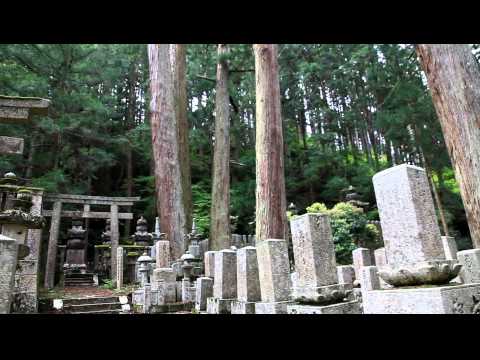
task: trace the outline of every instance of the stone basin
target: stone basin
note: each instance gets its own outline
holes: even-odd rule
[[[413,264],[409,264],[395,267],[391,266],[383,266],[379,268],[378,275],[387,283],[395,287],[426,285],[442,285],[447,284],[456,277],[457,277],[462,266],[455,260],[440,260],[436,261],[426,261]]]

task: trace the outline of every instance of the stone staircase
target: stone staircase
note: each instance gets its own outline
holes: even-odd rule
[[[97,297],[77,298],[63,299],[60,306],[63,313],[70,314],[110,314],[129,313],[131,308],[129,304],[126,296],[113,296],[109,297]]]
[[[67,287],[88,286],[93,286],[95,285],[94,278],[94,274],[92,273],[74,273],[72,274],[66,275],[64,281],[64,286]]]

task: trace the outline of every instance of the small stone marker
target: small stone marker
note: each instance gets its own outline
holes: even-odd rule
[[[207,277],[214,278],[215,274],[215,257],[216,251],[208,251],[204,253],[205,275]]]
[[[169,251],[170,251],[169,246],[169,241],[167,240],[160,240],[155,243],[155,247],[156,263],[157,268],[166,268],[170,266]]]
[[[361,282],[360,276],[361,278],[361,268],[365,266],[370,266],[374,265],[372,262],[372,258],[370,249],[364,248],[358,248],[352,251],[353,262],[353,264],[355,271],[355,278]]]
[[[458,250],[456,242],[454,237],[448,236],[443,236],[441,237],[443,246],[445,252],[445,256],[447,260],[457,260],[457,254]]]
[[[459,251],[457,254],[458,260],[462,267],[460,274],[461,278],[465,284],[476,283],[480,283],[480,249],[471,249],[469,250]]]
[[[124,254],[123,247],[118,247],[117,250],[117,268],[116,277],[117,275],[116,283],[117,289],[119,289],[123,287],[123,280],[124,260]]]
[[[215,256],[214,297],[221,299],[233,299],[237,297],[237,271],[236,267],[237,255],[235,251],[229,250],[223,250],[216,253]]]
[[[374,251],[375,265],[378,267],[383,266],[387,264],[386,253],[385,248],[383,247],[381,248],[379,248]]]
[[[209,277],[199,277],[196,282],[196,292],[195,307],[197,311],[205,311],[207,307],[207,298],[213,297],[213,279]]]
[[[361,277],[360,275],[361,281],[361,286],[362,292],[365,291],[378,290],[381,288],[380,285],[380,279],[378,275],[377,267],[375,266],[364,266],[360,269]]]
[[[355,280],[355,271],[353,266],[351,265],[345,265],[341,266],[337,266],[337,271],[338,283],[341,284],[352,284]]]

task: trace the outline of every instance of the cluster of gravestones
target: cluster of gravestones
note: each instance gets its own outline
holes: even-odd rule
[[[188,270],[191,263],[188,256],[172,267],[164,258],[169,248],[157,245],[157,265],[149,284],[137,291],[136,304],[141,306],[144,312],[175,311],[173,304],[188,304],[198,312],[212,314],[348,314],[376,313],[380,314],[423,313],[480,313],[480,248],[457,252],[454,238],[441,236],[425,170],[404,163],[376,174],[373,180],[385,247],[372,252],[368,249],[360,248],[353,251],[353,265],[337,266],[330,222],[328,215],[311,213],[294,217],[291,221],[291,229],[295,272],[290,272],[287,242],[282,239],[268,239],[251,246],[204,252],[200,255],[202,265],[194,278]],[[179,281],[178,268],[183,268],[184,277]]]

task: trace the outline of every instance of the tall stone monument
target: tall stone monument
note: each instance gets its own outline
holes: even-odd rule
[[[235,251],[226,249],[217,252],[214,257],[215,261],[215,271],[213,289],[213,297],[207,298],[207,312],[210,314],[223,314],[231,312],[231,305],[237,296],[237,254]]]
[[[298,278],[292,293],[294,300],[299,303],[286,306],[288,313],[296,314],[303,313],[317,314],[330,313],[360,312],[359,303],[346,300],[352,293],[352,284],[344,282],[339,284],[338,279],[334,247],[329,216],[325,214],[316,214],[309,213],[291,219],[291,228],[295,266]]]
[[[256,248],[251,246],[241,248],[237,252],[237,300],[232,303],[231,314],[251,314],[255,313],[255,303],[261,300],[260,286]]]
[[[475,299],[480,299],[480,284],[453,285],[448,283],[459,274],[461,267],[456,260],[446,260],[441,237],[426,173],[422,168],[404,164],[380,172],[373,177],[373,181],[385,245],[386,256],[388,264],[378,267],[378,275],[395,289],[389,290],[377,290],[367,291],[362,294],[365,313],[404,313],[408,314],[425,313],[471,313],[476,311]]]

